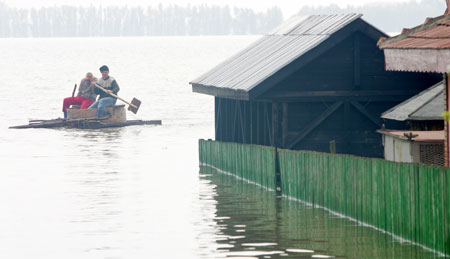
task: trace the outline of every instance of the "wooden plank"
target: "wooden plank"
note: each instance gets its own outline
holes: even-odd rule
[[[367,110],[366,108],[362,106],[359,102],[351,101],[350,103],[360,112],[366,116],[368,118],[375,124],[376,124],[380,129],[382,125],[382,121],[381,118],[375,116],[368,111]]]
[[[262,121],[263,136],[262,143],[260,144],[267,145],[267,141],[265,141],[269,138],[267,133],[266,118],[267,110],[266,103],[262,103],[263,115],[261,119]]]
[[[249,114],[250,118],[250,144],[254,144],[253,134],[254,130],[253,119],[254,112],[253,114],[254,107],[254,103],[251,101],[249,101],[249,110],[250,116]]]
[[[383,96],[381,97],[392,96],[412,96],[420,92],[417,90],[392,90],[388,91],[376,90],[353,90],[347,91],[349,90],[333,91],[310,91],[292,90],[287,91],[279,91],[262,96],[267,99],[274,98],[282,98],[305,97],[376,97]],[[298,89],[301,89],[300,85]]]
[[[220,121],[221,117],[220,119],[221,113],[220,115],[221,107],[221,98],[217,97],[215,97],[215,139],[220,141],[221,139],[220,135],[219,137],[220,129],[220,125],[221,127]]]
[[[278,147],[280,146],[280,139],[279,126],[280,122],[279,113],[279,103],[272,103],[272,136],[273,146]]]
[[[444,121],[444,136],[445,140],[444,145],[444,166],[449,168],[450,164],[450,126],[448,121]],[[443,77],[444,81],[444,105],[445,111],[449,111],[450,107],[450,101],[449,103],[450,93],[450,86],[449,88],[450,78],[449,76],[446,72]]]
[[[349,101],[346,101],[344,105],[344,129],[348,132],[350,129],[350,105]],[[348,133],[344,133],[344,142],[349,144],[351,136],[350,137]],[[345,153],[349,153],[349,146],[346,146],[344,151]]]
[[[263,103],[264,115],[263,119],[264,137],[264,141],[263,139],[264,145],[268,145],[272,146],[273,144],[271,130],[272,124],[271,126],[269,115],[268,107],[268,103]]]
[[[360,36],[357,32],[354,36],[354,55],[353,59],[354,69],[354,89],[359,90],[361,87],[361,53],[360,40]]]
[[[363,96],[345,97],[338,96],[322,97],[318,96],[314,97],[315,96],[309,97],[297,97],[275,98],[270,98],[272,99],[264,98],[260,99],[260,101],[269,102],[278,102],[295,103],[299,102],[306,103],[314,103],[331,102],[335,102],[340,101],[344,99],[349,100],[360,102],[378,102],[376,103],[392,102],[399,103],[415,95],[390,96],[386,95],[387,96]],[[415,93],[418,94],[419,92]]]
[[[227,99],[223,99],[225,106],[224,104],[224,109],[226,116],[225,115],[224,125],[224,129],[225,141],[231,141],[232,139],[232,133],[231,129],[233,120],[232,116],[233,114],[232,100]]]
[[[261,115],[260,112],[260,103],[258,102],[256,102],[256,144],[262,144],[260,140],[261,134],[261,130],[263,128],[259,125],[261,125],[260,120]]]
[[[300,132],[293,142],[288,145],[289,149],[291,149],[307,136],[308,134],[316,128],[332,114],[340,107],[341,107],[343,103],[344,102],[340,101],[335,103],[331,106],[326,109],[319,117],[308,125],[305,129]]]
[[[282,147],[286,147],[288,134],[288,124],[289,126],[288,117],[288,112],[289,108],[288,103],[283,103],[282,106]]]
[[[237,114],[238,111],[237,102],[236,100],[232,100],[231,102],[234,109],[234,114],[232,118],[233,121],[232,126],[232,137],[231,142],[237,142],[236,139],[237,117],[238,117]]]
[[[242,143],[246,143],[245,132],[245,128],[244,124],[243,115],[242,116],[243,111],[241,107],[241,101],[238,100],[236,101],[237,105],[238,113],[240,122],[241,136]]]

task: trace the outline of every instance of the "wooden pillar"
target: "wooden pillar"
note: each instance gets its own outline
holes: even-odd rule
[[[444,123],[444,136],[445,140],[444,145],[444,158],[445,166],[448,167],[450,166],[450,154],[449,150],[450,146],[450,140],[449,135],[450,137],[450,132],[449,121],[445,120]],[[447,73],[445,74],[444,75],[444,105],[445,111],[449,111],[449,107],[450,101],[449,103],[450,91],[449,87],[450,83],[450,79]]]
[[[231,105],[233,110],[234,110],[232,114],[232,122],[233,120],[232,127],[232,135],[231,142],[237,142],[236,140],[236,136],[238,112],[238,104],[236,100],[231,100],[232,105]]]
[[[220,123],[221,117],[221,109],[222,111],[221,102],[221,98],[217,97],[215,97],[215,139],[219,141],[223,141],[222,140],[221,134],[223,130],[220,128],[222,125],[222,123]]]
[[[263,136],[262,145],[267,145],[267,139],[269,139],[268,135],[267,122],[267,107],[266,103],[262,103],[263,109],[262,124],[263,132]]]
[[[342,145],[342,150],[337,150],[338,152],[345,153],[351,153],[351,148],[349,144],[350,144],[350,138],[353,137],[349,135],[351,119],[350,112],[350,102],[351,101],[347,100],[346,101],[344,104],[344,129],[346,133],[343,140],[344,140],[344,145]],[[336,139],[332,139],[331,141],[336,141]]]
[[[361,80],[361,65],[360,36],[357,32],[354,37],[354,56],[353,54],[354,74],[353,84],[355,90],[360,90]]]
[[[260,120],[259,116],[260,116],[259,106],[259,102],[255,102],[255,136],[255,140],[254,144],[260,144],[260,125]]]
[[[224,108],[223,106],[225,113],[225,119],[224,123],[225,133],[224,135],[226,136],[225,139],[226,142],[230,142],[232,139],[232,122],[233,116],[232,118],[233,112],[232,100],[226,99],[224,99]]]
[[[237,100],[237,107],[238,111],[239,121],[240,126],[238,130],[241,132],[239,139],[238,138],[239,143],[242,143],[246,144],[245,128],[244,121],[243,117],[245,113],[245,104],[243,100],[242,102],[242,106],[240,100]]]
[[[249,121],[250,129],[249,134],[250,134],[249,138],[250,140],[250,144],[254,144],[253,135],[254,130],[253,119],[253,111],[254,105],[252,101],[249,101],[249,115],[250,123]]]
[[[288,103],[283,103],[282,106],[282,144],[281,144],[283,148],[286,148],[288,139]]]
[[[272,103],[272,131],[272,145],[276,147],[280,147],[281,142],[280,133],[280,127],[279,106],[280,106],[279,103]]]

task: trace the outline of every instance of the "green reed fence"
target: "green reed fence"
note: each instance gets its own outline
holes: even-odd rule
[[[276,149],[271,147],[233,143],[199,140],[199,150],[200,162],[205,165],[210,166],[260,185],[272,190],[276,188],[276,184],[275,167]]]
[[[322,153],[300,151],[278,150],[281,179],[281,190],[284,195],[296,198],[306,202],[321,206],[371,225],[450,256],[450,170],[446,168],[440,168],[416,164],[396,163],[378,159],[363,158],[345,155],[334,155]]]

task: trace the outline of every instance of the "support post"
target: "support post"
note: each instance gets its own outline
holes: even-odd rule
[[[234,114],[232,118],[233,122],[232,127],[232,137],[231,142],[237,142],[236,139],[236,131],[237,125],[238,109],[238,105],[237,100],[232,100],[231,102],[234,109]]]
[[[360,59],[361,55],[360,49],[360,37],[358,33],[356,33],[354,37],[354,55],[353,59],[354,69],[354,78],[353,83],[355,91],[360,89],[361,81],[361,67],[360,63],[361,63]]]
[[[449,122],[446,118],[446,120],[444,120],[444,136],[445,140],[444,149],[444,161],[445,167],[449,167],[450,165],[450,154],[449,150],[450,146],[450,140],[449,135],[450,137],[450,131]],[[444,79],[444,105],[445,111],[449,111],[449,99],[450,95],[449,82],[450,79],[447,73],[443,75]]]
[[[249,131],[250,137],[250,144],[254,144],[253,135],[254,128],[253,121],[253,107],[254,105],[252,101],[249,101],[249,108],[250,124],[250,133]]]
[[[260,121],[261,114],[260,109],[260,103],[258,102],[255,103],[256,109],[256,140],[255,144],[262,144],[261,141],[261,131],[262,129]]]
[[[221,132],[223,131],[220,129],[221,125],[220,121],[221,119],[221,108],[222,110],[221,103],[221,98],[217,97],[215,97],[215,139],[218,141],[222,141]]]
[[[287,145],[288,133],[288,102],[287,104],[286,102],[282,104],[282,146],[284,149]]]
[[[279,111],[279,103],[272,103],[272,142],[273,146],[278,147],[280,146],[280,132],[279,128],[280,124]]]

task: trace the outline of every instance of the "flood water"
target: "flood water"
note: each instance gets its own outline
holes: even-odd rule
[[[255,35],[243,37],[166,37],[142,38],[0,39],[0,207],[0,258],[134,258],[324,258],[331,256],[338,258],[431,258],[435,255],[419,247],[397,241],[387,235],[316,209],[279,197],[274,193],[238,181],[232,177],[199,169],[197,142],[199,138],[213,138],[213,97],[192,93],[188,82],[256,39]],[[127,113],[130,119],[163,119],[163,126],[136,126],[124,128],[99,130],[52,129],[9,130],[9,126],[28,123],[28,119],[48,119],[61,116],[62,98],[71,95],[73,87],[88,70],[99,76],[98,67],[106,63],[122,89],[119,94],[126,99],[139,98],[143,103],[137,115]]]

